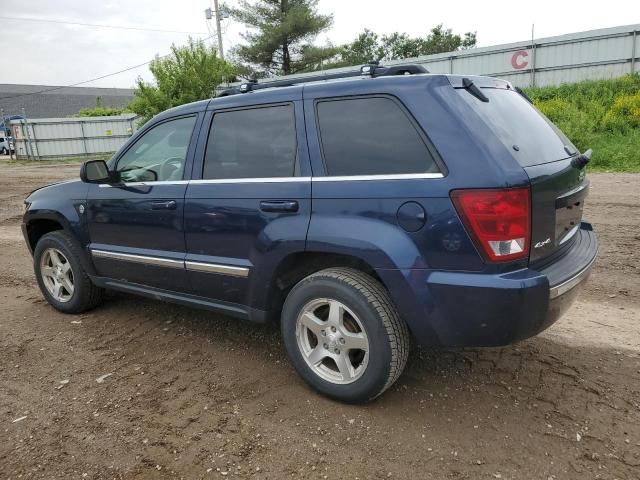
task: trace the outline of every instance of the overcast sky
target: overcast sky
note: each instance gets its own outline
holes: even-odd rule
[[[401,0],[385,1],[319,0],[319,10],[324,13],[334,13],[334,24],[331,30],[320,35],[318,42],[322,44],[328,41],[337,44],[349,41],[365,28],[381,33],[399,31],[414,35],[423,35],[440,22],[457,33],[477,30],[479,47],[530,39],[532,22],[536,38],[607,27],[640,23],[640,11],[632,0],[585,1],[539,0],[532,2],[485,2],[474,0],[441,1],[436,2]],[[0,83],[63,85],[75,83],[104,75],[146,62],[156,54],[165,55],[172,43],[183,44],[189,35],[185,33],[148,32],[0,19],[0,30],[6,54],[0,64]],[[54,0],[0,0],[0,16],[25,17],[51,20],[138,27],[195,32],[194,38],[204,38],[208,36],[204,12],[211,0]],[[131,87],[138,75],[150,80],[147,66],[87,84],[92,86],[113,87]],[[228,20],[223,23],[225,50],[238,43],[243,27]],[[223,0],[234,5],[238,0]]]

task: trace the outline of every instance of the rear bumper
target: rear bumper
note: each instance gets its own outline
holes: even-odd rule
[[[504,274],[489,275],[485,274],[420,270],[382,270],[378,272],[389,288],[401,314],[419,343],[429,345],[460,346],[496,346],[509,344],[536,335],[551,325],[564,314],[576,298],[581,286],[588,277],[593,267],[598,249],[596,237],[589,224],[583,224],[576,235],[576,240],[563,256],[546,265],[527,268]]]

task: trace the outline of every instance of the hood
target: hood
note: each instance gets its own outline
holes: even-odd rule
[[[28,200],[37,192],[39,192],[53,188],[61,186],[61,185],[83,183],[80,179],[72,179],[68,180],[64,180],[41,186],[33,190],[28,194],[27,199]]]
[[[39,200],[46,199],[47,203],[52,202],[57,202],[74,199],[85,199],[88,189],[89,184],[83,182],[79,179],[74,179],[70,180],[66,180],[43,186],[32,191],[24,201],[31,204]]]

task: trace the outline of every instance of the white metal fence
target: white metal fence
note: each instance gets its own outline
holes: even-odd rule
[[[460,73],[486,75],[504,78],[521,87],[555,85],[591,79],[611,78],[636,72],[636,63],[640,54],[640,25],[631,25],[538,39],[532,42],[523,42],[434,55],[420,58],[420,62],[430,71],[436,73]]]
[[[52,118],[17,120],[13,120],[9,122],[15,145],[17,159],[39,160],[64,157],[101,155],[113,153],[131,136],[136,129],[136,114],[127,114],[118,116],[98,117]]]
[[[640,24],[636,24],[569,34],[501,45],[431,55],[397,61],[382,62],[386,65],[413,63],[424,65],[431,73],[442,73],[484,75],[504,78],[521,87],[556,85],[594,79],[612,78],[639,71],[640,55]],[[318,72],[291,75],[286,78],[301,78],[318,74]],[[324,70],[328,73],[353,70],[353,66],[339,69]]]

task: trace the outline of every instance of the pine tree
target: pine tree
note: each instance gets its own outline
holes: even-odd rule
[[[250,30],[242,35],[247,44],[238,47],[235,52],[241,61],[247,63],[249,68],[262,74],[288,74],[313,69],[322,59],[334,56],[337,50],[332,47],[317,47],[311,43],[318,34],[326,30],[332,25],[333,15],[322,15],[317,12],[317,0],[260,0],[250,3],[246,0],[241,0],[239,8],[228,8],[230,15],[236,20],[246,25]]]

